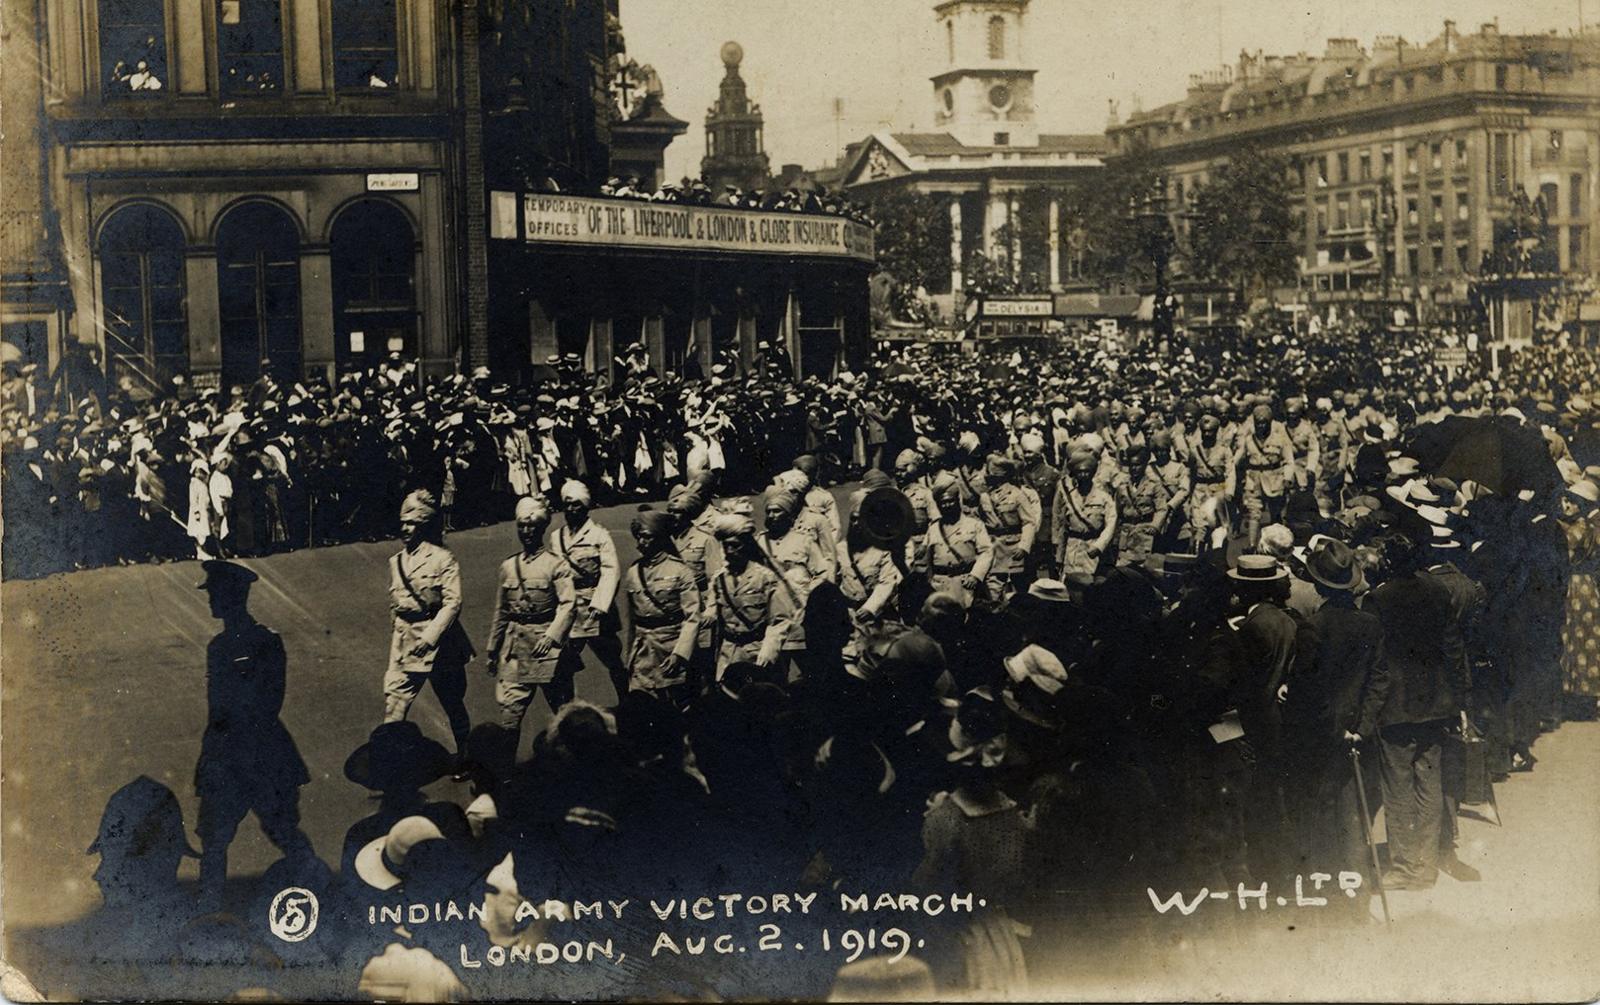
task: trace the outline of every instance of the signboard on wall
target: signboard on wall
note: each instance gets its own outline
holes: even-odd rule
[[[524,194],[522,238],[529,243],[728,252],[745,252],[847,258],[870,262],[875,259],[873,231],[869,226],[837,216],[793,213],[778,213],[615,199],[577,197],[558,194]],[[503,227],[491,227],[492,237],[504,233]]]
[[[366,175],[366,189],[370,192],[411,192],[419,190],[420,181],[418,172],[408,173],[374,173]]]
[[[1049,317],[1053,315],[1054,301],[1052,297],[1046,296],[1034,298],[997,299],[985,299],[982,309],[983,315],[989,317]]]

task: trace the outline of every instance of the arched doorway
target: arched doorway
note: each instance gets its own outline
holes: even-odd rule
[[[414,272],[416,241],[411,223],[397,206],[378,200],[364,200],[347,207],[336,220],[331,233],[331,246],[336,362],[341,371],[366,368],[383,359],[389,351],[399,351],[407,360],[418,357]]]
[[[114,380],[128,369],[154,383],[165,383],[174,374],[187,371],[189,361],[185,301],[184,235],[172,215],[153,205],[130,205],[116,211],[101,229],[97,249],[100,267],[102,307],[107,355]]]
[[[264,364],[280,382],[298,380],[302,373],[298,233],[294,222],[284,210],[268,203],[250,202],[228,211],[217,228],[218,281],[221,330],[222,379],[229,384],[249,384],[259,376]]]

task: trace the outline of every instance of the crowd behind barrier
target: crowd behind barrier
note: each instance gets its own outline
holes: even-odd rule
[[[106,908],[93,922],[162,958],[229,950],[190,978],[220,998],[252,987],[290,996],[334,993],[392,1000],[853,994],[1027,995],[1028,976],[1079,953],[1155,939],[1180,916],[1149,891],[1289,889],[1310,872],[1359,875],[1355,896],[1332,896],[1317,925],[1374,925],[1373,899],[1479,878],[1456,853],[1458,809],[1535,766],[1538,738],[1571,718],[1593,718],[1600,689],[1600,515],[1591,358],[1567,349],[1527,352],[1496,380],[1445,371],[1399,340],[1372,335],[1361,353],[1283,336],[1193,353],[1089,345],[995,358],[897,351],[871,374],[800,383],[724,370],[694,385],[636,371],[609,389],[575,373],[528,401],[482,374],[420,386],[403,366],[322,388],[256,388],[164,400],[97,421],[137,467],[152,420],[176,428],[200,465],[269,412],[313,431],[368,426],[375,467],[352,464],[343,476],[404,539],[387,572],[393,624],[380,723],[344,770],[380,800],[346,835],[337,869],[316,861],[298,828],[294,794],[309,778],[281,724],[283,645],[249,614],[250,569],[213,558],[205,584],[223,629],[207,653],[216,668],[247,646],[268,682],[250,693],[215,693],[196,780],[202,882],[197,899],[175,881],[186,829],[171,791],[146,778],[113,795],[95,845]],[[681,958],[648,951],[661,924],[643,912],[568,926],[519,904],[789,888],[833,900],[840,892],[975,893],[982,907],[916,919],[922,945],[902,956],[888,945],[847,966],[828,953]],[[462,623],[460,575],[444,527],[495,496],[500,473],[522,550],[502,563],[491,618]],[[598,433],[522,474],[488,436],[474,483],[457,462],[479,421],[509,443],[592,413],[562,403],[574,390],[640,436]],[[291,884],[318,893],[324,937],[287,947],[226,925]],[[473,966],[460,945],[535,948],[576,937],[630,946],[628,965]],[[250,809],[286,856],[256,883],[228,889],[225,847]],[[640,506],[630,526],[641,558],[625,567],[591,507],[630,494],[645,474],[668,500]],[[381,905],[482,904],[477,926],[373,923]],[[259,451],[293,485],[330,461],[295,465],[304,440],[266,426]],[[572,698],[585,651],[599,658],[617,694],[609,708]],[[427,684],[451,721],[451,745],[424,734],[407,714]],[[485,671],[501,712],[495,723],[470,724],[460,696]],[[522,762],[516,756],[527,709],[542,697],[554,713]],[[848,918],[856,930],[906,924],[903,912],[880,907]],[[756,945],[767,917],[718,919],[740,944]],[[1212,925],[1283,924],[1277,915],[1230,910]],[[208,520],[186,547],[238,548]],[[840,507],[825,483],[860,471],[861,484]],[[1375,870],[1369,824],[1382,806],[1388,834]],[[234,750],[238,736],[271,736],[272,749]]]

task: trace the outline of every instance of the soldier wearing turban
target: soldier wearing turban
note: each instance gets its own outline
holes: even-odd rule
[[[516,732],[539,687],[543,686],[552,714],[574,698],[574,664],[560,660],[577,606],[572,568],[545,547],[544,537],[552,516],[542,498],[522,497],[515,503],[516,531],[523,548],[500,564],[494,612],[488,640],[487,672],[496,679],[495,697],[500,709],[500,727]]]
[[[635,514],[630,529],[637,542],[640,556],[622,575],[620,595],[624,602],[624,624],[629,634],[624,645],[630,673],[629,689],[647,691],[685,707],[692,694],[688,672],[698,633],[702,594],[694,570],[676,554],[672,536],[676,520],[666,511],[648,509]]]
[[[458,618],[461,606],[461,578],[458,562],[439,541],[438,506],[432,493],[419,489],[406,496],[399,511],[404,548],[391,557],[389,593],[393,625],[389,663],[384,680],[385,722],[402,721],[425,684],[431,684],[449,721],[458,754],[462,751],[471,724],[464,700],[466,687],[465,666],[474,653]]]

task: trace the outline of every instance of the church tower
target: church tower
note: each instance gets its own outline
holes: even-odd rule
[[[946,56],[946,68],[931,78],[934,88],[936,129],[947,131],[966,146],[985,146],[1035,147],[1039,143],[1034,104],[1034,69],[1026,68],[1024,47],[1026,15],[1030,0],[944,0],[935,7]]]
[[[763,117],[759,106],[749,100],[739,69],[744,53],[738,42],[729,41],[723,46],[720,55],[726,68],[717,103],[708,109],[705,121],[706,135],[706,152],[701,165],[702,175],[715,194],[720,194],[724,185],[734,185],[746,191],[765,188],[769,181],[770,165],[763,143]]]

